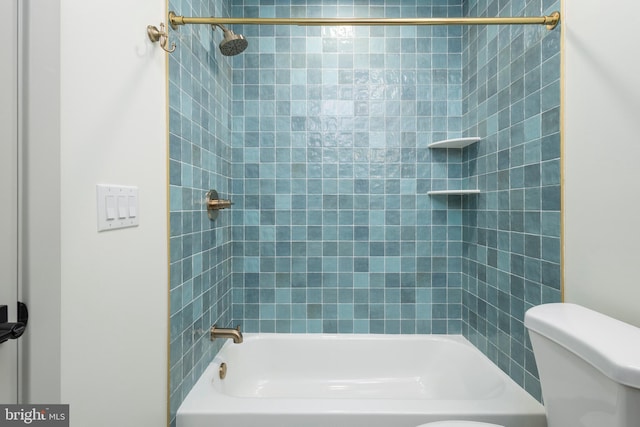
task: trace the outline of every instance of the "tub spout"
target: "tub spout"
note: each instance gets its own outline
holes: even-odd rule
[[[243,343],[243,336],[240,330],[240,325],[236,329],[228,328],[219,328],[215,325],[213,325],[210,330],[210,340],[212,341],[218,338],[232,338],[234,343]]]

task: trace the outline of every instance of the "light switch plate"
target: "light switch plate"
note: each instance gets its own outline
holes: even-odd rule
[[[97,209],[98,231],[105,231],[139,226],[138,188],[131,186],[107,185],[99,184],[96,186],[97,200]]]

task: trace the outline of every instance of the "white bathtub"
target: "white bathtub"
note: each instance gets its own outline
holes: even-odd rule
[[[422,335],[347,335],[292,334],[245,334],[243,344],[227,342],[194,386],[177,412],[177,427],[414,427],[422,423],[450,419],[485,421],[512,427],[546,427],[544,408],[461,336]],[[218,371],[222,361],[227,364],[227,377],[221,381]]]

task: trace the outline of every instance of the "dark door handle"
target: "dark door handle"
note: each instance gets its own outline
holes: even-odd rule
[[[10,339],[16,339],[22,336],[26,328],[28,320],[28,313],[27,306],[21,302],[17,302],[17,322],[8,322],[8,311],[6,305],[0,305],[0,344]]]

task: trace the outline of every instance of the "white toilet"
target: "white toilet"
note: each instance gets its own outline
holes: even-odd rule
[[[529,332],[540,377],[543,398],[547,416],[548,427],[640,427],[640,329],[596,312],[574,304],[558,303],[532,307],[525,315],[525,325]],[[420,427],[495,427],[495,424],[480,423],[468,421],[444,421],[424,424]]]

